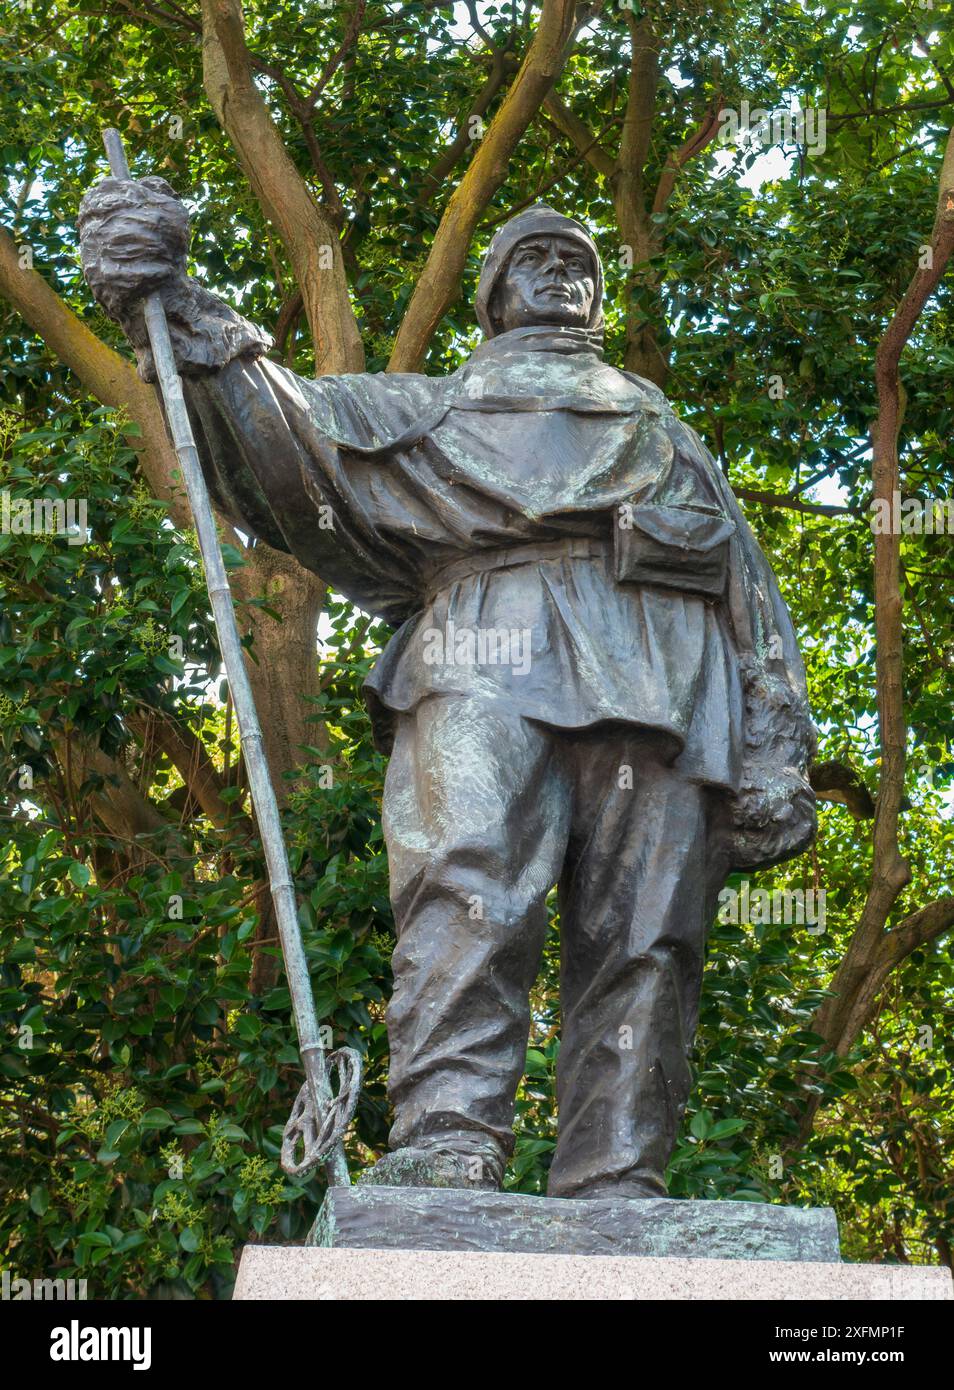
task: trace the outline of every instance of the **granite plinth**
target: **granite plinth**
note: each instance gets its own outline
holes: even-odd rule
[[[237,1300],[397,1301],[491,1301],[596,1300],[613,1301],[754,1300],[875,1301],[951,1300],[954,1296],[950,1272],[944,1268],[838,1264],[814,1261],[660,1258],[489,1253],[476,1251],[450,1251],[247,1246],[243,1253],[234,1295]]]

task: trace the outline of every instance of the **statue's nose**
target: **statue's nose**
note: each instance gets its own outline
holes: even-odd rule
[[[562,256],[557,251],[551,251],[547,256],[543,263],[542,269],[546,272],[551,274],[555,271],[561,273],[565,273],[566,267]]]

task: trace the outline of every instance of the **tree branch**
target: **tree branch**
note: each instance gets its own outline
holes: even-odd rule
[[[97,817],[110,833],[127,840],[138,835],[151,835],[170,831],[174,829],[155,806],[140,792],[121,763],[105,752],[91,739],[65,733],[56,733],[53,738],[59,764],[73,793],[92,778],[103,778],[106,787],[88,793],[91,805]]]
[[[555,127],[572,142],[578,151],[602,178],[610,179],[618,168],[616,159],[600,142],[600,137],[592,134],[587,124],[574,113],[559,97],[555,92],[551,90],[544,102],[544,109]]]
[[[871,819],[874,814],[874,802],[868,789],[861,777],[854,769],[836,760],[830,760],[812,764],[809,770],[810,784],[818,799],[845,805],[856,819]]]
[[[575,0],[544,0],[540,21],[520,70],[489,126],[465,174],[448,203],[398,333],[388,368],[389,372],[419,370],[432,337],[446,311],[458,297],[471,239],[484,209],[504,181],[511,156],[561,70],[574,24]]]
[[[916,944],[922,933],[936,934],[945,928],[949,907],[933,905],[906,919],[896,932],[885,932],[887,917],[910,876],[910,867],[899,850],[899,822],[904,786],[906,727],[903,699],[903,640],[899,534],[873,535],[877,694],[881,753],[881,772],[875,807],[871,880],[860,918],[825,999],[810,1026],[837,1055],[846,1053],[866,1023],[886,977]],[[901,423],[899,366],[901,354],[928,299],[941,280],[954,249],[954,129],[949,133],[940,173],[937,209],[932,236],[931,267],[916,271],[877,348],[875,372],[879,407],[872,429],[872,477],[874,498],[889,501],[899,486],[898,437]],[[803,1116],[801,1134],[809,1132],[819,1102],[813,1098]]]
[[[628,12],[627,21],[631,37],[631,57],[626,108],[616,171],[611,181],[614,208],[622,244],[629,248],[632,259],[626,286],[626,347],[623,364],[629,370],[662,386],[668,373],[668,360],[658,344],[653,315],[660,313],[658,277],[648,265],[659,246],[659,232],[650,217],[645,184],[645,168],[651,145],[653,120],[659,77],[659,44],[648,17],[644,15],[638,21]],[[647,297],[652,307],[647,311]]]
[[[659,179],[652,206],[652,212],[657,215],[664,210],[674,189],[680,170],[692,159],[699,155],[717,137],[724,96],[720,93],[713,101],[696,131],[676,150],[670,153]]]
[[[283,241],[301,290],[315,347],[316,373],[363,370],[364,354],[348,294],[340,242],[335,228],[317,204],[285,148],[284,142],[252,77],[252,61],[245,39],[241,0],[202,0],[204,85],[213,108],[231,142],[263,210]]]
[[[824,504],[807,502],[795,495],[777,494],[750,489],[733,487],[733,491],[738,498],[759,503],[764,505],[789,509],[808,514],[831,516],[846,514],[855,514],[852,508],[836,504]]]
[[[177,769],[191,795],[202,811],[217,828],[251,825],[240,808],[221,799],[224,783],[200,739],[186,726],[163,711],[149,709],[127,716],[126,723],[143,740],[150,738],[153,747],[165,754]]]
[[[870,897],[865,916],[880,929],[898,893],[911,875],[898,849],[898,822],[903,794],[906,734],[903,700],[903,639],[900,567],[900,536],[891,529],[874,535],[874,584],[876,651],[876,672],[882,764],[874,828],[875,859]],[[872,428],[872,501],[885,501],[888,506],[900,485],[898,438],[901,426],[899,365],[902,352],[927,301],[941,280],[954,248],[954,128],[949,135],[942,165],[936,216],[931,239],[931,266],[916,271],[878,347],[874,364],[879,409]]]
[[[460,123],[455,135],[441,155],[425,174],[415,204],[420,207],[431,199],[454,168],[472,141],[470,130],[471,123],[474,119],[483,117],[502,86],[510,66],[506,52],[494,49],[491,69],[480,91],[474,99],[468,113]]]
[[[50,350],[73,372],[87,390],[103,404],[124,410],[141,431],[141,439],[129,437],[133,447],[141,446],[141,466],[154,495],[167,503],[174,522],[181,527],[191,526],[191,517],[181,486],[172,479],[178,464],[167,434],[155,390],[141,380],[133,366],[94,335],[36,270],[20,268],[18,247],[8,233],[0,227],[0,292],[33,330],[44,340]]]
[[[625,14],[631,38],[631,59],[626,110],[620,144],[617,178],[620,198],[631,201],[633,212],[646,213],[644,194],[644,171],[651,144],[656,92],[659,79],[659,45],[650,20],[645,14],[638,21],[629,10]]]
[[[954,926],[954,896],[945,896],[917,910],[904,919],[888,936],[892,952],[899,963],[915,950],[927,944]]]
[[[319,97],[325,89],[345,57],[356,43],[367,5],[367,0],[357,0],[341,44],[328,61],[312,88],[304,99],[304,106],[309,111],[313,109]]]

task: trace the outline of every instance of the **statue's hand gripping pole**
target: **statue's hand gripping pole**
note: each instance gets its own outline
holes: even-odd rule
[[[144,299],[144,316],[170,433],[182,473],[194,519],[223,661],[236,712],[252,800],[263,846],[306,1080],[284,1130],[281,1157],[284,1172],[302,1176],[324,1160],[330,1186],[348,1186],[350,1181],[342,1141],[355,1109],[360,1091],[361,1061],[359,1054],[346,1048],[325,1056],[319,1033],[307,963],[298,923],[296,898],[283,838],[278,808],[263,748],[262,734],[244,661],[225,567],[178,372],[161,297],[155,292]],[[110,128],[103,135],[112,175],[122,180],[131,178],[119,132]],[[327,1064],[336,1068],[340,1082],[337,1095],[332,1093]]]

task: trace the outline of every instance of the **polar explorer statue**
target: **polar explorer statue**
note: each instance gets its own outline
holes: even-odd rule
[[[794,630],[770,569],[713,457],[653,384],[602,361],[603,271],[595,243],[581,224],[539,204],[499,229],[484,260],[474,307],[485,339],[453,375],[353,374],[305,380],[267,359],[267,336],[187,276],[188,213],[164,180],[104,180],[85,197],[79,219],[84,270],[96,298],[130,337],[146,380],[154,373],[138,302],[156,288],[164,300],[202,463],[215,505],[242,531],[293,556],[352,601],[396,627],[365,688],[379,746],[390,755],[382,809],[397,937],[388,1020],[393,1150],[364,1177],[378,1184],[498,1188],[513,1144],[512,1115],[530,1028],[529,993],[541,962],[548,891],[557,884],[561,919],[561,1046],[557,1075],[559,1126],[548,1194],[573,1198],[666,1196],[664,1175],[690,1088],[689,1054],[696,1029],[707,931],[728,873],[772,865],[803,850],[814,835],[815,806],[806,771],[815,744]]]

